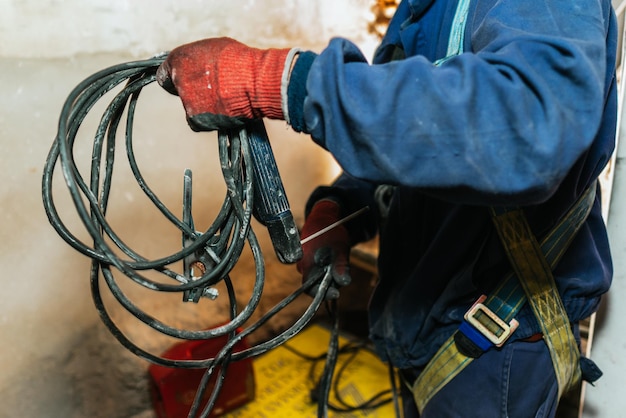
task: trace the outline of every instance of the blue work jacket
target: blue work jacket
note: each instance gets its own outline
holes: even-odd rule
[[[614,149],[617,106],[615,77],[616,23],[610,0],[527,0],[521,1],[471,0],[463,38],[463,52],[436,66],[434,62],[446,56],[450,31],[458,0],[402,0],[371,65],[354,44],[345,39],[333,39],[322,52],[295,64],[289,91],[289,114],[292,125],[298,126],[335,157],[344,172],[333,185],[316,189],[307,206],[328,195],[338,200],[347,214],[363,206],[377,207],[373,198],[377,185],[395,186],[384,224],[374,210],[347,225],[355,242],[380,234],[379,281],[370,305],[370,335],[381,357],[401,368],[423,366],[446,339],[457,329],[463,315],[480,294],[489,293],[511,268],[490,218],[488,206],[522,206],[533,231],[541,239],[603,170]],[[601,297],[609,288],[612,275],[611,257],[598,194],[591,214],[553,273],[570,320],[575,323],[596,311]],[[512,338],[524,338],[541,331],[527,306],[518,315],[520,326]],[[305,90],[290,89],[300,81]]]

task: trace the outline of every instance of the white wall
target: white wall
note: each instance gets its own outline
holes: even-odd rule
[[[371,0],[340,0],[336,1],[284,0],[191,0],[180,2],[169,0],[94,0],[87,1],[70,0],[2,0],[0,18],[0,57],[60,57],[107,52],[126,53],[141,57],[150,55],[188,41],[215,36],[229,36],[259,46],[320,46],[333,36],[344,36],[359,41],[367,40],[366,27],[370,12]]]
[[[609,237],[613,257],[614,271],[613,282],[609,294],[604,297],[594,321],[589,344],[591,358],[596,361],[604,374],[593,387],[587,384],[584,388],[585,395],[580,418],[618,417],[623,416],[626,410],[626,398],[621,396],[624,386],[624,376],[626,372],[626,362],[623,357],[626,343],[622,318],[626,312],[626,305],[622,302],[626,296],[626,256],[626,246],[624,242],[624,233],[626,193],[626,175],[624,164],[626,153],[624,146],[626,127],[624,123],[624,106],[625,92],[624,77],[626,69],[624,65],[624,33],[626,14],[626,2],[622,0],[613,0],[613,6],[616,10],[619,32],[619,41],[618,50],[620,59],[618,70],[620,115],[618,121],[617,149],[613,159],[612,169],[607,172],[610,188],[606,188],[610,195],[604,198],[611,201],[606,208],[606,213]]]
[[[41,173],[54,136],[61,107],[70,90],[86,77],[103,68],[135,58],[143,58],[192,40],[209,36],[230,36],[257,46],[303,46],[321,50],[331,36],[343,34],[369,49],[374,41],[366,34],[369,0],[278,0],[248,1],[105,0],[0,0],[0,202],[0,269],[0,418],[83,417],[149,417],[144,362],[125,351],[103,328],[92,305],[88,282],[89,260],[69,247],[49,225],[41,203]],[[213,212],[221,202],[220,177],[215,165],[215,141],[187,129],[179,101],[156,86],[149,86],[138,106],[143,116],[136,123],[137,154],[145,175],[158,194],[173,210],[180,204],[182,171],[189,166],[194,172],[198,229],[211,223]],[[163,225],[161,218],[148,204],[126,168],[117,172],[110,214],[118,231],[144,254],[151,255],[168,253],[180,246],[179,236]],[[320,182],[330,181],[331,160],[304,135],[295,135],[283,122],[267,123],[288,196],[297,219],[302,222],[302,207],[308,194]],[[130,294],[139,298],[155,314],[181,325],[206,324],[223,313],[223,305],[204,302],[199,311],[192,306],[181,307],[179,296],[173,299],[130,288]],[[283,283],[286,288],[268,288],[268,297],[261,305],[266,309],[300,280],[293,266],[280,266],[267,250],[268,283]],[[120,310],[113,307],[114,316],[138,344],[157,353],[173,343],[140,326]],[[61,215],[71,229],[86,238],[57,171],[54,191]],[[86,131],[76,156],[82,166],[90,162],[88,146],[97,118],[85,122]],[[278,328],[286,320],[279,320],[270,325]],[[124,167],[122,153],[116,163]],[[302,304],[293,308],[292,315],[296,315]]]

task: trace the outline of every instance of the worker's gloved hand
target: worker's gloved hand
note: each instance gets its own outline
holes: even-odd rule
[[[322,280],[326,267],[330,265],[333,282],[326,294],[326,299],[336,299],[340,296],[338,288],[349,284],[351,280],[349,269],[349,256],[351,245],[348,231],[344,225],[340,225],[303,244],[303,257],[297,264],[297,269],[302,274],[303,282],[315,279]],[[315,204],[306,219],[301,234],[303,240],[317,232],[341,219],[341,213],[340,206],[333,200],[323,199]],[[314,295],[319,287],[318,285],[313,287],[309,294]]]
[[[281,81],[290,49],[270,49],[264,50],[252,48],[230,38],[212,38],[198,41],[178,47],[171,51],[158,69],[156,75],[158,83],[170,93],[179,95],[183,104],[189,124],[193,130],[200,131],[211,130],[241,126],[246,120],[263,118],[284,119],[281,103]]]

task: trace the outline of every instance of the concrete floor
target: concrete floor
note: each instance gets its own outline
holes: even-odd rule
[[[68,246],[51,227],[44,212],[41,195],[42,169],[56,132],[57,120],[64,101],[71,89],[86,77],[103,68],[130,60],[122,55],[100,55],[53,60],[0,59],[0,79],[3,85],[0,100],[0,155],[2,212],[0,216],[2,287],[0,294],[0,418],[85,417],[151,418],[146,379],[147,363],[126,351],[103,327],[92,304],[89,288],[89,259]],[[194,174],[194,214],[197,230],[208,227],[223,199],[224,189],[216,155],[217,145],[211,134],[195,134],[187,128],[179,101],[155,85],[146,88],[138,106],[135,139],[137,157],[148,183],[174,212],[181,206],[183,169],[192,167]],[[131,176],[120,147],[109,214],[114,228],[137,250],[149,258],[171,253],[180,248],[180,236],[147,201]],[[268,130],[296,220],[302,222],[304,201],[318,183],[330,180],[334,167],[327,155],[304,136],[295,135],[283,122],[267,122]],[[139,300],[143,308],[171,324],[199,329],[226,320],[224,302],[203,301],[199,305],[181,304],[179,295],[163,295],[127,286],[128,293]],[[270,308],[301,281],[294,266],[284,266],[276,261],[263,228],[256,225],[267,261],[267,285],[259,311]],[[114,305],[108,298],[114,317],[137,344],[158,354],[174,342],[137,323]],[[60,172],[56,171],[54,198],[64,222],[80,238],[90,242],[71,203]],[[79,134],[75,159],[83,170],[88,164],[96,118],[85,121],[85,134]],[[308,300],[302,300],[268,325],[263,332],[282,327],[298,315]],[[244,254],[238,274],[244,298],[253,278],[249,254]]]

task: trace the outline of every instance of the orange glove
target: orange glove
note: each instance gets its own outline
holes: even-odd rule
[[[282,107],[281,83],[290,49],[270,49],[264,50],[252,48],[230,38],[212,38],[186,44],[172,50],[158,69],[156,75],[158,83],[169,92],[180,96],[191,128],[197,131],[225,128],[242,125],[247,119],[269,118],[284,119]]]
[[[328,290],[326,295],[327,299],[337,299],[339,295],[338,287],[348,285],[351,280],[349,269],[349,256],[351,245],[349,234],[344,225],[340,225],[303,244],[303,257],[297,264],[297,268],[303,277],[303,282],[322,278],[326,267],[330,265],[333,281],[333,285]],[[302,240],[341,219],[341,211],[339,206],[335,201],[324,199],[316,203],[307,217],[301,233]],[[316,293],[317,285],[310,293]]]

